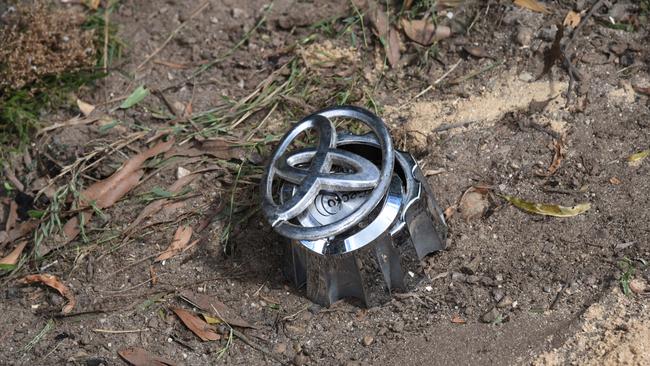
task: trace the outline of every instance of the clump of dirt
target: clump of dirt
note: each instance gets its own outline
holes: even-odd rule
[[[90,67],[94,64],[96,51],[94,44],[94,32],[90,30],[83,30],[81,26],[86,18],[81,13],[59,8],[53,8],[42,2],[22,4],[7,11],[0,20],[0,92],[6,92],[20,89],[30,84],[37,82],[50,75],[58,75],[77,71]]]

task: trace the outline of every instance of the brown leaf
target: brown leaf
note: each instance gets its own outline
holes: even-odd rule
[[[4,258],[0,259],[0,264],[11,265],[15,265],[18,261],[27,243],[27,241],[23,241],[17,245],[15,249],[6,256]]]
[[[133,347],[124,349],[120,350],[119,349],[118,353],[123,359],[129,363],[134,366],[173,366],[176,364],[172,361],[161,357],[156,356],[141,348]]]
[[[79,109],[85,117],[89,116],[95,109],[95,106],[91,104],[85,102],[79,99],[78,98],[76,102]]]
[[[153,147],[132,157],[119,170],[109,177],[101,181],[95,183],[81,192],[81,208],[89,207],[92,202],[99,208],[106,208],[111,206],[134,188],[139,182],[144,173],[141,167],[146,160],[170,149],[174,142],[173,138],[168,141],[159,143]],[[63,246],[76,238],[80,232],[79,219],[75,216],[67,221],[64,227],[65,238],[54,244],[50,245],[42,245],[37,248],[38,255],[42,256],[48,253],[52,250]],[[89,209],[84,211],[84,225],[89,221],[94,211]]]
[[[451,29],[446,26],[440,26],[436,27],[431,20],[427,19],[413,20],[403,19],[401,21],[402,27],[408,38],[422,45],[427,46],[437,41],[447,38],[451,35]]]
[[[172,311],[178,316],[188,329],[189,329],[203,341],[210,341],[219,340],[221,337],[214,329],[211,325],[208,324],[203,320],[194,314],[190,312],[180,308],[172,308]]]
[[[114,190],[119,186],[123,185],[122,181],[129,178],[133,180],[133,173],[139,170],[146,160],[170,149],[174,142],[173,137],[169,141],[160,143],[149,149],[130,158],[119,170],[109,177],[92,185],[85,190],[81,192],[81,196],[88,202],[97,201],[98,205],[101,203],[107,203],[114,200],[106,199],[111,197],[114,199],[115,195],[108,193]],[[108,206],[101,206],[99,207],[103,208]]]
[[[576,28],[579,24],[581,20],[581,18],[580,14],[571,10],[567,14],[563,22],[564,26],[572,28]]]
[[[164,198],[163,199],[159,199],[149,203],[129,226],[125,231],[125,233],[130,233],[139,226],[142,221],[149,217],[154,215],[162,209],[169,200]],[[180,192],[184,187],[200,176],[197,174],[190,174],[182,177],[178,179],[171,185],[166,189],[171,193],[176,194]]]
[[[19,223],[15,228],[8,232],[4,232],[0,232],[0,247],[7,243],[10,243],[18,239],[27,235],[33,231],[38,225],[38,221],[34,220],[31,220]],[[1,234],[4,233],[5,235]]]
[[[465,52],[466,52],[470,55],[477,58],[491,58],[482,47],[474,47],[464,46],[463,48]]]
[[[451,319],[451,323],[458,324],[464,324],[467,322],[458,314],[454,314]]]
[[[232,326],[257,329],[258,328],[242,318],[226,305],[212,296],[201,294],[197,294],[187,290],[182,292],[181,291],[181,296],[187,301],[198,308],[209,313],[210,314],[221,319],[228,324]]]
[[[76,300],[74,295],[72,291],[65,285],[61,282],[59,278],[53,275],[47,274],[38,274],[34,275],[29,275],[24,278],[20,281],[26,284],[30,284],[39,282],[44,284],[55,289],[64,297],[69,301],[62,309],[62,314],[67,314],[71,312],[74,308],[76,304]]]
[[[562,139],[554,139],[554,156],[551,164],[548,168],[547,172],[537,172],[538,176],[548,177],[554,174],[559,168],[561,164],[565,154],[565,147]]]
[[[10,203],[9,212],[7,219],[6,224],[5,230],[8,232],[15,227],[18,215],[17,214],[17,206],[16,202],[12,200]]]
[[[533,11],[542,13],[549,14],[552,12],[546,8],[546,6],[540,3],[536,0],[514,0],[514,4],[524,8],[526,8]]]
[[[472,186],[464,192],[460,199],[459,208],[462,217],[467,221],[481,217],[485,213],[489,206],[489,202],[487,196],[489,190],[483,187]]]
[[[398,65],[400,57],[400,42],[398,34],[394,27],[390,25],[390,23],[386,11],[384,10],[373,1],[369,1],[364,4],[368,9],[366,13],[370,22],[375,30],[377,35],[382,41],[386,52],[386,56],[391,66],[395,67]]]
[[[156,257],[155,262],[159,262],[170,258],[178,254],[188,247],[192,234],[192,228],[188,226],[182,226],[177,229],[174,235],[173,241],[167,249],[161,253]]]

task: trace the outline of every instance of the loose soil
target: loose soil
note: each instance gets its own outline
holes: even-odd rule
[[[650,85],[650,45],[647,24],[632,32],[610,29],[591,20],[575,38],[575,63],[583,78],[568,101],[568,75],[559,67],[535,82],[543,67],[543,49],[551,45],[554,26],[571,10],[549,2],[553,14],[534,13],[503,1],[480,6],[472,30],[456,34],[438,44],[438,61],[419,62],[411,44],[404,39],[403,58],[412,60],[399,69],[384,69],[383,49],[365,25],[368,48],[360,32],[353,47],[349,34],[330,38],[322,27],[312,27],[321,21],[355,14],[346,4],[275,1],[270,11],[262,1],[212,1],[192,18],[201,1],[123,1],[111,15],[128,47],[127,56],[94,88],[80,91],[79,98],[109,113],[119,124],[111,129],[101,122],[53,130],[39,142],[39,150],[64,167],[95,149],[144,128],[162,130],[171,123],[155,117],[168,109],[154,94],[132,109],[114,110],[138,84],[163,92],[170,105],[206,112],[226,99],[241,100],[297,53],[311,86],[284,99],[283,104],[266,119],[269,109],[255,113],[230,134],[243,139],[262,122],[257,137],[281,135],[290,123],[313,110],[336,103],[337,99],[328,93],[341,75],[359,75],[348,102],[375,106],[390,127],[399,147],[415,153],[442,208],[453,207],[470,186],[479,185],[530,201],[571,205],[588,202],[593,206],[585,214],[568,218],[539,217],[519,210],[492,194],[490,209],[479,219],[467,221],[450,208],[448,249],[422,260],[422,281],[410,293],[400,294],[383,306],[364,309],[344,300],[326,309],[310,302],[282,276],[280,239],[255,209],[259,175],[238,175],[241,159],[227,165],[208,159],[178,159],[156,171],[130,194],[90,223],[87,242],[78,239],[40,261],[26,264],[22,274],[44,271],[59,276],[76,294],[77,304],[72,316],[59,316],[64,299],[50,289],[6,281],[0,306],[0,358],[3,364],[124,364],[117,351],[135,346],[184,365],[233,364],[275,364],[279,362],[236,337],[203,343],[184,326],[170,309],[175,306],[191,307],[177,296],[180,291],[194,291],[218,298],[257,328],[239,329],[249,341],[288,363],[335,365],[499,364],[650,364],[648,293],[621,294],[622,262],[628,259],[637,268],[631,277],[648,284],[650,271],[642,262],[650,259],[650,160],[631,167],[625,158],[650,146],[650,99],[632,88]],[[212,168],[190,184],[190,198],[148,220],[125,242],[120,234],[146,205],[141,195],[173,183],[179,166],[192,170]],[[157,265],[152,259],[169,245],[179,223],[196,226],[215,206],[232,204],[240,221],[230,221],[228,214],[213,215],[195,248]],[[142,140],[108,157],[85,177],[87,184],[110,175],[129,155],[146,147]],[[435,89],[413,98],[462,58],[463,45],[482,47],[491,58],[466,57]],[[553,160],[553,139],[565,135],[566,154],[556,174],[541,177]],[[184,20],[188,23],[147,63],[138,68]],[[70,109],[46,117],[48,123],[64,122],[75,114]],[[272,146],[263,147],[260,159],[245,160],[257,173]],[[222,58],[198,77],[184,82],[198,66]],[[320,63],[313,52],[333,54],[334,65]],[[623,45],[625,52],[616,55],[610,45]],[[312,33],[311,47],[301,42]],[[243,37],[248,37],[241,47],[231,50]],[[473,78],[459,79],[485,68]],[[22,179],[29,186],[35,177]]]

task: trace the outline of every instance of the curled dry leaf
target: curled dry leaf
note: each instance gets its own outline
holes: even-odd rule
[[[489,190],[485,187],[477,186],[472,186],[464,192],[460,199],[459,208],[461,215],[464,220],[468,221],[482,217],[489,207],[488,194]]]
[[[435,26],[431,20],[427,19],[414,20],[402,19],[401,24],[404,31],[408,38],[424,46],[428,46],[437,41],[447,38],[451,35],[451,29],[446,26]]]
[[[135,347],[131,347],[118,351],[118,353],[123,359],[129,363],[134,366],[173,366],[176,364],[172,361],[161,357],[156,356],[141,348]]]
[[[580,14],[576,12],[571,10],[567,14],[563,22],[564,26],[572,28],[576,28],[579,24],[581,20],[581,18]]]
[[[650,87],[642,87],[634,85],[633,84],[633,89],[638,93],[650,96]]]
[[[178,316],[188,329],[189,329],[203,341],[210,341],[219,340],[221,337],[214,329],[213,327],[200,318],[194,314],[186,310],[179,308],[172,308],[172,311]]]
[[[68,300],[68,302],[62,309],[62,314],[67,314],[71,312],[74,308],[76,304],[76,300],[74,295],[72,291],[65,285],[61,282],[59,278],[53,275],[47,274],[38,274],[34,275],[29,275],[25,277],[20,281],[26,284],[42,283],[57,290],[62,296]]]
[[[537,176],[548,177],[554,174],[559,168],[565,155],[565,151],[566,149],[562,139],[554,139],[554,156],[551,164],[548,168],[547,172],[537,172]]]
[[[76,102],[79,109],[82,113],[83,115],[87,117],[88,116],[95,110],[95,106],[89,103],[83,101],[79,99],[78,98]]]
[[[533,11],[547,14],[551,13],[546,6],[540,3],[539,1],[535,0],[514,0],[514,4],[523,8],[526,8]]]
[[[589,210],[591,207],[590,203],[582,203],[571,207],[549,204],[534,203],[515,197],[506,195],[502,195],[502,197],[519,209],[530,213],[558,217],[572,217],[583,213]]]
[[[177,229],[174,235],[173,241],[167,249],[161,253],[156,257],[155,262],[159,262],[170,258],[178,254],[186,249],[189,245],[190,240],[192,235],[192,228],[188,226],[182,226]]]
[[[0,265],[15,266],[18,261],[27,243],[27,241],[23,241],[17,245],[15,249],[6,256],[4,258],[0,259]]]
[[[181,297],[194,306],[208,313],[214,317],[217,317],[231,326],[235,326],[245,328],[258,328],[255,326],[243,319],[230,308],[222,302],[210,295],[200,294],[194,293],[188,290],[181,292]]]

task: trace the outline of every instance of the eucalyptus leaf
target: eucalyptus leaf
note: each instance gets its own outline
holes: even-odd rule
[[[505,199],[516,207],[524,211],[535,214],[559,217],[572,217],[583,213],[591,208],[591,203],[583,203],[570,207],[548,204],[537,203],[526,201],[520,198],[506,195],[500,195]]]
[[[149,95],[149,90],[144,87],[144,84],[135,89],[132,93],[120,106],[120,109],[127,109],[132,107],[142,101],[145,97]]]

